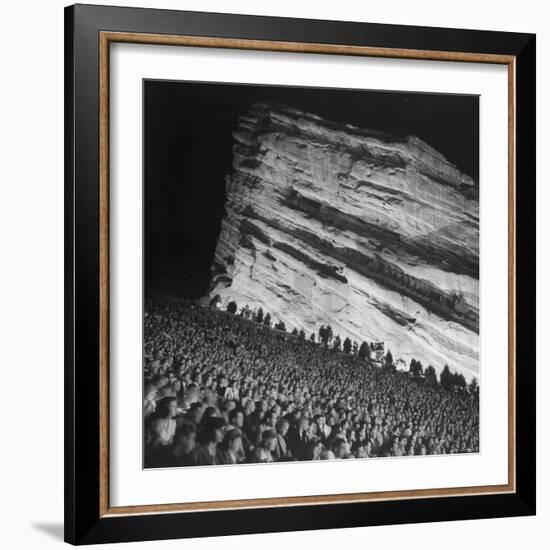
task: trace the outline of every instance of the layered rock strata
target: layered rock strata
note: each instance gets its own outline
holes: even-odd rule
[[[425,142],[415,137],[399,138],[351,125],[334,122],[280,105],[257,104],[241,117],[234,133],[233,170],[226,180],[226,206],[212,272],[211,297],[220,295],[222,307],[231,301],[268,311],[274,320],[282,320],[288,329],[297,328],[316,333],[322,324],[330,324],[336,334],[358,341],[384,341],[394,356],[408,362],[413,357],[440,370],[447,364],[467,377],[478,376],[479,323],[478,292],[479,221],[477,185]]]

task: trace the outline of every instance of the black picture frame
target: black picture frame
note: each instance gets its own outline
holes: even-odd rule
[[[85,5],[76,5],[65,8],[65,541],[74,544],[85,544],[331,528],[535,515],[535,457],[536,453],[535,384],[535,86],[536,38],[529,34],[266,17]],[[516,356],[522,360],[515,377],[515,491],[511,493],[360,502],[131,515],[101,515],[100,510],[100,347],[100,208],[99,183],[100,31],[196,36],[312,44],[328,44],[397,49],[507,55],[515,58],[515,190],[516,292]]]

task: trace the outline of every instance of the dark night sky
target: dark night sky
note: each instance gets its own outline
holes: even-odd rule
[[[144,84],[144,215],[145,277],[146,293],[161,290],[192,298],[204,295],[208,289],[209,273],[219,232],[225,201],[224,178],[231,171],[232,149],[232,133],[239,115],[256,101],[270,101],[284,104],[334,120],[383,131],[398,136],[416,135],[438,150],[461,170],[478,181],[479,134],[478,97],[472,96],[414,93],[379,92],[333,89],[181,82],[146,80]]]

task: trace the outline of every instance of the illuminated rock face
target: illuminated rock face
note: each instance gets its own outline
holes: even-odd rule
[[[365,129],[324,120],[314,115],[281,106],[256,104],[241,118],[234,134],[233,169],[226,182],[226,206],[215,257],[210,297],[220,295],[222,307],[231,301],[269,312],[274,320],[283,320],[288,330],[295,328],[317,333],[319,326],[328,323],[342,339],[384,341],[396,360],[416,358],[440,371],[445,364],[471,378],[478,375],[479,323],[478,296],[479,225],[477,191],[474,182],[423,141],[414,137],[400,139]]]

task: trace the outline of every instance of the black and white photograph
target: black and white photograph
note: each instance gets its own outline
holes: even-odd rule
[[[68,545],[129,550],[385,550],[545,549],[550,537],[550,399],[545,398],[550,360],[550,214],[550,107],[550,29],[547,4],[530,0],[496,9],[494,3],[465,0],[444,9],[434,0],[379,2],[317,2],[232,0],[104,0],[100,3],[34,0],[3,3],[2,172],[2,364],[4,368],[1,549],[56,550]]]
[[[470,95],[153,80],[143,80],[144,307],[143,312],[143,466],[151,468],[443,455],[480,452],[479,413],[479,96]]]

